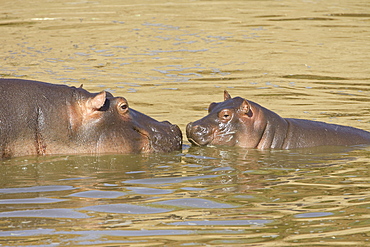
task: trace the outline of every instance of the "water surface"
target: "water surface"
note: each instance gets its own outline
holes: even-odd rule
[[[6,78],[24,78],[83,87],[93,92],[104,90],[123,96],[130,102],[130,106],[159,120],[168,120],[179,125],[183,131],[187,123],[205,115],[209,103],[223,100],[223,90],[227,89],[232,96],[241,96],[258,103],[285,117],[303,118],[347,125],[370,130],[370,99],[369,65],[370,6],[366,0],[346,1],[279,1],[275,0],[259,1],[126,1],[7,1],[2,1],[0,15],[0,76]],[[282,151],[262,151],[220,147],[194,148],[185,140],[183,151],[169,154],[147,155],[129,155],[20,157],[2,162],[0,176],[0,244],[7,246],[123,246],[198,246],[202,245],[265,246],[366,246],[370,239],[369,151],[368,147],[314,149]]]

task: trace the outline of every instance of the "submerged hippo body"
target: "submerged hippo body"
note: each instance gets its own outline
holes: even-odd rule
[[[167,122],[159,122],[139,112],[129,108],[127,101],[122,97],[113,97],[110,93],[103,91],[99,93],[90,93],[84,89],[27,80],[13,79],[0,79],[0,90],[1,94],[0,101],[0,158],[29,155],[60,154],[85,153],[95,154],[106,153],[139,153],[168,152],[181,149],[182,143],[182,135],[178,127]]]
[[[301,119],[283,118],[271,111],[255,103],[239,97],[232,98],[225,90],[224,97],[224,101],[219,103],[212,103],[209,107],[209,114],[203,118],[187,125],[186,133],[190,142],[198,146],[211,145],[219,145],[238,146],[246,148],[267,149],[291,149],[322,146],[344,146],[366,144],[370,144],[370,132],[355,128],[315,121]]]

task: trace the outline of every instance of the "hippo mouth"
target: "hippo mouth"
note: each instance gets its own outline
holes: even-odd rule
[[[193,138],[189,137],[188,136],[188,141],[192,144],[196,146],[202,146],[200,144],[196,142]]]
[[[141,153],[146,153],[150,152],[151,148],[151,141],[148,132],[135,126],[134,127],[133,129],[138,133],[144,138],[141,149]]]
[[[191,137],[188,137],[188,141],[193,145],[198,146],[206,146],[210,144],[212,140],[198,140],[198,141]]]
[[[199,140],[201,139],[197,140],[193,139],[195,138],[189,137],[188,136],[188,140],[192,145],[199,146],[204,146],[211,145],[212,139],[208,140],[203,140],[205,139]]]

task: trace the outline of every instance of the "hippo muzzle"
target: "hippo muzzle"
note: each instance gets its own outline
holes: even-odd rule
[[[199,146],[205,146],[211,143],[213,139],[213,136],[212,129],[204,126],[202,125],[198,125],[195,121],[195,123],[192,122],[186,125],[186,134],[189,141],[193,144]]]
[[[167,121],[159,122],[156,127],[151,127],[148,132],[148,136],[150,148],[150,152],[169,152],[177,150],[181,150],[182,146],[182,133],[179,127]]]

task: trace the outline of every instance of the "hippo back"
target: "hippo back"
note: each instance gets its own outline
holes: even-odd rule
[[[66,135],[69,131],[67,105],[71,103],[77,94],[76,88],[63,85],[55,85],[46,83],[27,80],[7,79],[0,79],[0,90],[1,92],[0,103],[2,107],[0,111],[0,153],[1,157],[10,157],[16,155],[42,154],[46,148],[43,138],[52,141],[65,141]]]

